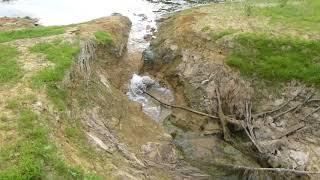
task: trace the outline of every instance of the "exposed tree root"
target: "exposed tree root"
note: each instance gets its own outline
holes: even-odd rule
[[[306,104],[310,99],[313,95],[311,95],[308,97],[300,104],[290,108],[289,109],[278,114],[273,117],[275,119],[276,119],[284,115],[285,114],[289,113],[289,112],[293,111],[295,112]]]
[[[216,91],[216,95],[218,103],[218,114],[222,128],[223,132],[224,138],[225,141],[229,142],[231,141],[231,137],[229,131],[228,127],[227,129],[227,124],[226,124],[229,118],[226,116],[225,115],[222,108],[221,96],[220,95],[219,89],[214,90]]]
[[[144,93],[162,105],[168,107],[184,110],[192,113],[207,117],[214,119],[220,119],[220,117],[214,116],[209,114],[194,110],[193,109],[181,106],[175,105],[170,104],[163,102],[151,94],[145,91],[142,93]],[[241,122],[233,118],[229,117],[226,116],[226,121],[229,123],[234,125],[238,127],[241,127]]]
[[[299,124],[289,127],[287,131],[275,137],[274,139],[280,139],[284,137],[294,133],[303,128],[304,126],[305,128],[305,124],[303,123],[299,123]]]
[[[304,117],[303,121],[304,121],[309,117],[320,110],[320,106],[318,107],[313,111]]]
[[[288,105],[288,104],[294,100],[300,95],[301,91],[298,93],[297,94],[297,95],[293,97],[289,100],[280,106],[273,110],[268,111],[256,114],[252,117],[256,118],[261,117],[267,115],[272,114],[282,109]]]
[[[268,157],[271,152],[265,147],[261,145],[259,141],[256,137],[254,132],[254,128],[260,128],[254,126],[255,120],[259,118],[267,115],[274,119],[280,118],[282,116],[289,113],[297,113],[301,109],[305,107],[311,103],[316,103],[320,101],[320,99],[312,99],[314,94],[310,94],[306,96],[302,102],[296,105],[292,106],[289,102],[295,101],[297,97],[301,95],[302,90],[296,95],[278,107],[272,110],[252,115],[252,104],[250,100],[245,100],[245,108],[244,117],[240,120],[233,117],[235,116],[228,116],[224,114],[223,108],[223,104],[220,92],[218,88],[215,89],[216,97],[213,98],[217,103],[217,109],[216,111],[218,116],[214,116],[209,114],[197,111],[186,107],[174,105],[163,102],[149,93],[147,92],[143,92],[162,105],[168,107],[175,108],[183,110],[200,115],[208,117],[214,119],[219,119],[222,128],[224,140],[228,142],[232,142],[231,134],[226,124],[232,124],[243,129],[246,134],[251,141],[251,145],[256,148],[259,156],[264,157]],[[302,122],[290,127],[284,132],[272,137],[273,138],[265,142],[271,142],[273,145],[273,141],[282,139],[284,137],[294,134],[303,128],[307,127],[307,124],[303,122],[309,117],[320,110],[320,104],[316,109],[304,117],[304,119],[301,119]],[[283,173],[285,172],[289,173],[302,174],[320,174],[320,172],[298,171],[299,170],[280,168],[254,168],[242,166],[234,166],[230,165],[231,168],[247,170],[258,171],[263,171]]]
[[[257,149],[260,152],[258,153],[262,153],[262,151],[260,147],[257,143],[257,141],[254,134],[253,129],[252,123],[251,106],[251,102],[250,104],[247,100],[246,102],[246,108],[245,121],[246,125],[242,124],[242,126],[246,133],[249,138],[254,145]]]

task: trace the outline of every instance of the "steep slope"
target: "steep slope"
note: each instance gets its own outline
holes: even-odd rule
[[[198,170],[179,160],[179,155],[172,144],[170,135],[166,134],[162,127],[141,112],[139,105],[129,101],[123,91],[123,83],[130,78],[132,72],[136,71],[137,66],[129,64],[126,68],[116,67],[120,64],[126,65],[131,54],[126,54],[126,48],[131,24],[128,18],[121,16],[112,16],[77,25],[58,27],[45,27],[0,31],[2,39],[1,48],[1,80],[0,100],[1,120],[0,140],[1,144],[0,157],[1,165],[0,179],[172,179],[176,178],[199,179],[207,176]]]

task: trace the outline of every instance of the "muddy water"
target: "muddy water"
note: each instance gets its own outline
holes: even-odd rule
[[[139,49],[141,50],[148,46],[148,41],[145,40],[145,35],[150,34],[156,29],[156,19],[166,13],[181,9],[191,5],[191,4],[183,0],[104,0],[44,0],[13,0],[8,2],[0,2],[0,16],[19,17],[29,16],[30,17],[39,19],[40,24],[47,25],[63,25],[88,21],[97,18],[110,15],[115,13],[119,13],[130,18],[133,24],[131,36],[130,35],[129,47],[135,49]]]

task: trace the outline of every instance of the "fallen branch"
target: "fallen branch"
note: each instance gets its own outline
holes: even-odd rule
[[[262,151],[259,145],[257,144],[255,136],[253,131],[252,124],[251,119],[252,121],[251,110],[251,103],[249,106],[249,104],[246,100],[246,113],[245,118],[246,128],[244,124],[242,124],[242,127],[245,131],[247,135],[251,141],[257,149],[260,152],[258,153],[262,153]]]
[[[320,106],[313,111],[304,117],[303,121],[304,121],[309,117],[320,110]]]
[[[311,99],[308,101],[308,105],[310,103],[316,102],[320,102],[320,99]]]
[[[303,103],[298,106],[294,111],[294,113],[295,113],[307,103],[314,95],[313,93],[305,99]]]
[[[299,123],[299,124],[289,127],[287,131],[283,133],[282,133],[274,138],[275,139],[280,139],[291,134],[292,134],[301,129],[306,126],[305,125],[304,123]]]
[[[252,117],[256,118],[270,114],[271,114],[280,110],[285,107],[292,101],[298,97],[300,95],[301,91],[299,93],[283,104],[277,108],[269,111],[264,112],[257,114],[256,114]]]
[[[305,101],[300,104],[290,108],[289,109],[278,114],[273,117],[275,119],[276,119],[292,111],[294,111],[298,108],[303,106],[306,102]]]
[[[251,141],[257,149],[259,152],[260,153],[262,153],[262,151],[255,141],[251,136],[249,132],[243,124],[242,123],[242,127]]]
[[[313,94],[310,95],[310,96],[306,98],[303,102],[287,110],[282,112],[272,118],[276,119],[290,112],[290,111],[294,111],[295,112],[310,100],[311,97],[312,99]]]
[[[161,104],[165,106],[173,108],[180,109],[194,113],[200,115],[209,117],[214,119],[218,119],[220,118],[212,115],[211,115],[198,111],[185,107],[181,106],[174,105],[163,102],[154,96],[149,93],[145,91],[144,90],[145,95],[146,93],[147,95]]]
[[[149,93],[145,91],[142,92],[144,93],[162,105],[168,107],[184,110],[192,113],[207,117],[214,119],[220,119],[219,117],[215,116],[209,114],[194,110],[193,109],[181,106],[174,105],[163,102],[154,96]],[[227,122],[231,124],[236,125],[236,126],[241,127],[241,122],[233,118],[227,117]]]
[[[256,139],[253,131],[252,120],[252,112],[251,114],[252,110],[251,103],[250,104],[247,100],[246,102],[246,116],[245,120],[247,125],[247,127],[249,130],[249,132],[251,136],[255,141]]]

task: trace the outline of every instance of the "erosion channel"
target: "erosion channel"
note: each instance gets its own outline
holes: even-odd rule
[[[320,170],[320,94],[319,90],[320,48],[319,24],[309,14],[306,18],[293,16],[290,22],[284,21],[281,13],[288,9],[302,6],[306,8],[317,3],[309,2],[276,0],[268,2],[235,1],[139,0],[93,0],[89,1],[69,0],[14,0],[0,2],[0,65],[4,67],[0,69],[0,109],[1,113],[0,134],[0,179],[155,179],[318,179]],[[14,70],[6,71],[9,67]]]

